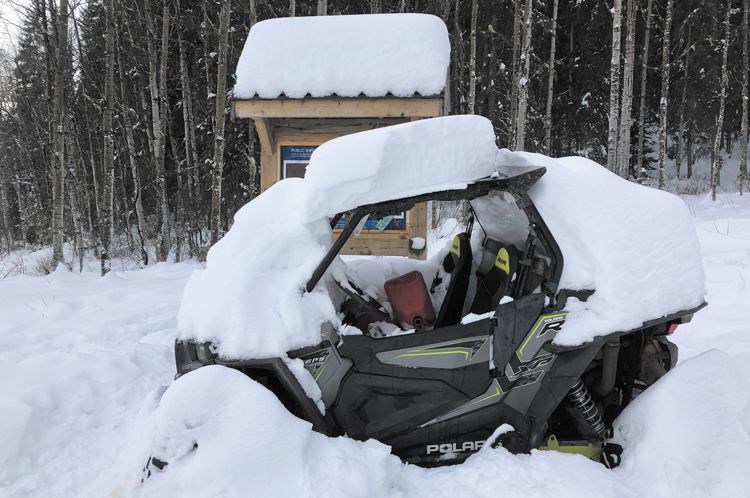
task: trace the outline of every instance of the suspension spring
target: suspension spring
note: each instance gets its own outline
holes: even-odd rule
[[[568,394],[569,399],[573,405],[581,414],[595,432],[601,437],[605,437],[606,430],[605,425],[597,407],[591,396],[582,381],[578,379],[571,389]]]

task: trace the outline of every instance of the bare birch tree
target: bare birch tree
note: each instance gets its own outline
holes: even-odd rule
[[[317,14],[318,16],[322,16],[327,15],[328,9],[328,0],[318,0],[317,5]]]
[[[120,100],[122,120],[125,131],[126,147],[133,185],[132,202],[134,206],[136,214],[136,229],[141,257],[143,264],[147,266],[149,261],[144,232],[146,228],[146,224],[142,198],[141,178],[138,164],[134,133],[130,114],[134,112],[127,103],[127,95],[125,73],[123,66],[121,49],[117,48],[117,60],[120,89]],[[120,47],[119,36],[119,29],[115,31],[115,43],[116,47]]]
[[[513,0],[514,10],[512,42],[511,84],[510,111],[508,142],[507,147],[511,149],[515,148],[518,99],[519,88],[517,83],[519,79],[519,68],[520,36],[522,21],[522,17],[521,0]]]
[[[295,17],[296,15],[296,0],[290,0],[289,12],[289,16],[291,17]]]
[[[147,40],[149,59],[149,86],[151,97],[152,133],[153,145],[152,150],[155,168],[158,204],[157,261],[166,261],[168,253],[168,228],[169,218],[166,194],[164,164],[164,156],[166,136],[165,131],[166,124],[165,119],[166,101],[165,97],[168,51],[169,27],[169,5],[165,2],[162,19],[161,48],[160,58],[158,57],[154,43],[156,33],[151,6],[151,0],[145,0],[145,10],[148,32]],[[159,76],[162,81],[158,81]]]
[[[10,204],[8,192],[8,180],[9,176],[7,172],[7,165],[5,159],[0,157],[0,211],[2,215],[3,236],[6,242],[6,249],[10,251],[13,244],[13,232],[10,219]]]
[[[688,80],[691,51],[692,53],[691,31],[692,25],[689,18],[687,24],[685,59],[683,66],[683,80],[682,93],[680,103],[680,114],[677,135],[677,148],[675,162],[677,179],[680,177],[683,153],[685,147],[686,125],[685,113],[687,104],[687,91],[689,84]],[[691,173],[690,171],[688,175],[688,179]]]
[[[111,250],[113,235],[113,197],[114,175],[114,142],[113,129],[114,85],[114,59],[115,13],[113,0],[106,0],[104,4],[105,14],[105,103],[102,128],[103,134],[103,199],[100,226],[101,226],[101,240],[100,255],[101,275],[103,276],[111,270]]]
[[[610,102],[608,126],[607,167],[613,173],[616,169],[618,134],[618,122],[620,107],[620,72],[621,50],[621,32],[622,0],[614,0],[614,4],[612,12],[613,17],[612,40],[612,47],[610,69]]]
[[[530,73],[531,51],[532,21],[532,10],[533,5],[532,0],[526,0],[524,11],[524,25],[521,55],[521,62],[523,65],[523,70],[522,75],[517,82],[519,94],[518,101],[518,111],[516,123],[516,131],[515,148],[518,150],[525,150],[526,123],[528,102],[528,89]]]
[[[721,74],[719,112],[716,125],[716,133],[714,142],[712,163],[711,170],[711,197],[714,202],[716,199],[716,193],[720,180],[721,158],[721,138],[723,131],[725,109],[726,93],[728,82],[728,53],[730,32],[731,0],[727,0],[724,24],[725,28],[724,38],[722,41],[722,70]]]
[[[748,92],[750,65],[750,55],[748,52],[748,29],[750,13],[750,0],[743,0],[742,40],[742,48],[743,72],[742,85],[742,112],[740,154],[738,180],[740,195],[742,195],[747,181],[748,132],[748,111],[749,97]]]
[[[544,145],[546,153],[550,155],[552,151],[552,111],[555,71],[556,40],[558,9],[558,0],[554,0],[553,7],[551,30],[550,55],[549,62],[547,96],[544,125],[545,127],[545,136]]]
[[[626,38],[625,61],[623,72],[622,97],[620,120],[620,126],[617,143],[617,175],[627,179],[629,175],[631,152],[632,105],[633,95],[633,78],[635,54],[635,23],[637,6],[635,0],[628,0],[626,24],[627,33]]]
[[[188,168],[187,194],[189,198],[194,197],[194,190],[196,172],[199,166],[199,157],[197,149],[197,142],[195,130],[195,116],[193,106],[193,98],[187,62],[185,43],[180,30],[178,30],[178,41],[180,72],[180,77],[184,131],[185,135],[184,142],[186,161]]]
[[[477,77],[476,70],[477,26],[478,0],[472,0],[471,9],[470,45],[469,74],[469,91],[468,114],[475,114],[476,92]]]
[[[637,158],[636,174],[640,176],[643,172],[643,164],[644,144],[646,117],[647,110],[646,107],[646,97],[650,35],[650,31],[652,18],[652,8],[653,0],[648,0],[647,4],[643,48],[641,59],[640,103],[638,122]]]
[[[662,51],[661,74],[661,94],[659,112],[659,141],[658,164],[658,188],[663,189],[665,185],[665,167],[667,132],[667,119],[669,87],[670,67],[670,36],[673,13],[673,0],[667,0],[666,10],[664,20]]]
[[[231,12],[231,0],[223,0],[220,17],[219,36],[219,49],[217,66],[216,108],[214,138],[214,148],[212,184],[211,219],[211,240],[215,243],[221,235],[222,229],[221,209],[222,191],[222,179],[224,163],[224,152],[225,144],[224,139],[227,68],[228,35]]]
[[[68,0],[60,0],[57,15],[57,41],[54,95],[53,140],[55,147],[56,162],[53,171],[53,180],[52,245],[52,269],[54,270],[63,259],[64,219],[64,194],[65,172],[67,167],[65,136],[66,132],[65,119],[66,108],[65,99],[65,71],[68,48]]]

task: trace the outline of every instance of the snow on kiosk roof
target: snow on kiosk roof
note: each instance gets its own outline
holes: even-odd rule
[[[251,27],[236,70],[237,80],[234,90],[234,99],[274,99],[285,97],[293,99],[331,97],[387,97],[437,96],[441,94],[445,87],[450,54],[450,47],[447,29],[442,20],[436,16],[421,14],[380,14],[281,18],[262,21]]]

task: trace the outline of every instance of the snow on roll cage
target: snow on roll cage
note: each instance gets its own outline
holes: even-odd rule
[[[218,356],[211,344],[179,339],[174,345],[178,376],[210,363],[238,369],[269,388],[292,413],[310,422],[316,431],[329,435],[347,434],[356,439],[374,438],[392,446],[392,451],[406,461],[430,466],[459,461],[478,449],[500,423],[510,423],[521,436],[508,442],[522,452],[534,447],[563,448],[564,442],[556,438],[575,425],[575,435],[584,442],[574,447],[584,454],[602,453],[605,434],[614,418],[641,389],[657,380],[676,363],[677,349],[665,337],[676,324],[688,322],[703,305],[643,323],[639,328],[601,336],[579,346],[557,346],[552,341],[564,320],[567,298],[586,300],[595,290],[574,291],[559,288],[564,255],[527,192],[545,174],[545,167],[507,167],[492,176],[474,181],[467,186],[360,206],[331,218],[331,229],[346,215],[348,221],[307,282],[304,290],[311,293],[365,216],[384,216],[405,211],[425,201],[476,200],[496,191],[509,193],[528,221],[528,236],[517,258],[516,277],[509,293],[512,302],[492,306],[494,316],[471,323],[446,323],[424,333],[372,338],[365,329],[362,335],[341,337],[332,325],[323,326],[320,344],[287,352],[288,357],[301,359],[321,390],[325,413],[321,412],[281,357],[239,360]],[[402,351],[436,351],[449,345],[454,349],[466,346],[467,341],[477,341],[474,351],[446,366],[444,356],[409,358]],[[561,414],[564,403],[577,403],[583,416]],[[547,263],[541,275],[532,266],[535,256],[542,254]],[[602,403],[598,420],[585,419],[595,402]],[[630,379],[630,387],[623,387],[623,376]],[[616,390],[620,401],[611,401]],[[594,402],[586,386],[595,393]],[[454,460],[443,458],[454,453]]]

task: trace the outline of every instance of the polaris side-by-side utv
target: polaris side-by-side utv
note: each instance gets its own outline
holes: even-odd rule
[[[307,395],[281,358],[239,360],[218,356],[209,343],[177,341],[175,353],[178,377],[204,365],[217,364],[238,369],[270,389],[292,413],[311,422],[315,430],[328,435],[344,435],[361,440],[373,438],[391,446],[394,454],[409,462],[427,466],[457,463],[479,450],[497,428],[506,423],[514,429],[501,435],[495,442],[516,453],[542,448],[581,453],[617,464],[617,446],[608,443],[613,421],[637,394],[660,378],[677,362],[677,349],[667,338],[677,325],[689,321],[697,308],[685,310],[645,324],[640,328],[602,336],[577,347],[561,347],[552,342],[566,320],[565,302],[574,297],[585,302],[596,290],[575,291],[559,288],[565,258],[527,191],[546,173],[544,167],[503,167],[493,176],[475,181],[462,189],[441,191],[362,206],[332,218],[331,228],[345,219],[344,227],[306,284],[307,293],[315,289],[336,257],[366,217],[380,218],[405,211],[424,201],[467,201],[471,210],[467,231],[456,236],[432,282],[413,271],[385,283],[389,304],[382,306],[360,282],[345,280],[329,291],[340,312],[344,326],[324,325],[319,345],[289,352],[288,357],[301,359],[320,388],[325,415]],[[385,323],[398,333],[383,333]],[[347,335],[345,330],[359,330],[361,334]]]

